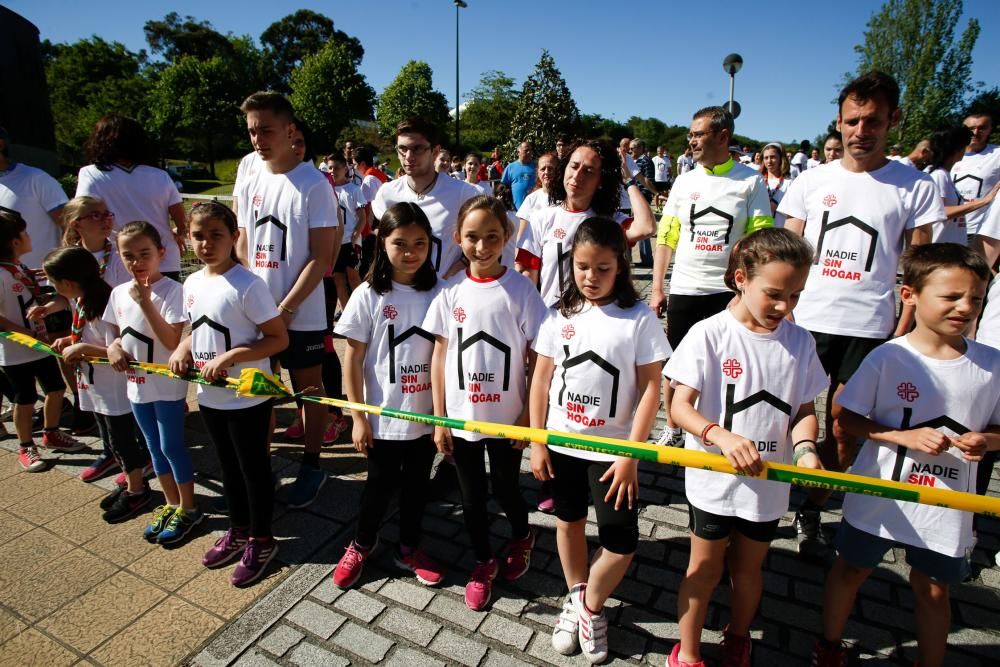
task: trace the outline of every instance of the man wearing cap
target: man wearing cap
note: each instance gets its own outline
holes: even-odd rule
[[[10,140],[5,128],[0,127],[0,208],[18,212],[27,224],[27,230],[32,239],[32,251],[23,256],[21,261],[33,268],[40,267],[43,259],[47,253],[60,245],[62,230],[62,210],[67,201],[67,196],[58,182],[43,170],[21,163],[14,162],[9,156]]]

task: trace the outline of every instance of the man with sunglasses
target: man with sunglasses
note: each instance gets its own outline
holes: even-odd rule
[[[5,129],[0,126],[0,208],[14,211],[20,214],[27,224],[27,230],[32,239],[33,250],[22,257],[22,261],[31,268],[38,268],[47,253],[60,245],[62,230],[62,210],[67,201],[67,196],[57,181],[43,170],[12,160],[9,155],[10,139]]]
[[[458,212],[464,202],[481,193],[470,184],[436,172],[433,165],[441,150],[437,127],[427,121],[419,118],[410,118],[399,122],[396,133],[396,148],[405,176],[384,184],[378,190],[372,205],[373,214],[377,220],[393,205],[403,202],[416,203],[428,217],[432,230],[430,259],[440,277],[448,278],[464,266],[460,247],[450,239],[456,227]]]

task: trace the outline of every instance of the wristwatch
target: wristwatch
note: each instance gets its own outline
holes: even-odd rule
[[[626,190],[632,186],[637,185],[638,185],[638,180],[634,177],[633,177],[624,183],[624,187]]]

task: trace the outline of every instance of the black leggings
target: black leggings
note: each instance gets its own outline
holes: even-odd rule
[[[274,492],[271,474],[271,461],[267,440],[272,404],[270,400],[247,408],[224,410],[199,406],[208,433],[217,450],[222,470],[224,493],[229,507],[232,527],[249,529],[251,537],[270,537]]]
[[[335,350],[331,350],[324,356],[322,364],[322,378],[326,396],[333,398],[339,398],[342,393],[342,366],[338,355]],[[328,411],[335,414],[342,414],[341,408],[330,406]]]
[[[144,450],[143,444],[138,435],[138,429],[133,413],[112,416],[94,413],[102,441],[110,450],[115,459],[126,474],[136,469],[142,469],[148,460],[148,455]]]
[[[368,476],[361,498],[356,540],[361,546],[370,547],[375,543],[378,531],[394,492],[399,491],[399,506],[400,544],[412,548],[419,546],[422,533],[422,521],[427,494],[430,472],[436,451],[432,438],[429,434],[416,439],[401,441],[375,439],[372,447],[368,452]]]
[[[464,523],[477,561],[485,562],[494,556],[490,546],[487,507],[488,489],[484,455],[484,448],[489,457],[492,491],[511,525],[511,537],[518,540],[528,534],[528,509],[521,493],[519,479],[522,450],[513,448],[509,439],[484,439],[477,441],[470,441],[453,436],[453,455],[462,497]]]

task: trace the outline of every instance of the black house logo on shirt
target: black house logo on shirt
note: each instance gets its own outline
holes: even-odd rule
[[[231,348],[231,338],[229,328],[210,319],[207,315],[203,315],[192,323],[192,332],[202,326],[206,326],[218,332],[223,336],[224,340],[225,351],[229,351]]]
[[[154,349],[154,339],[143,334],[130,327],[125,327],[121,332],[121,338],[124,340],[127,336],[131,336],[140,344],[145,346],[145,355],[136,355],[139,356],[145,356],[145,361],[149,363],[153,363]]]
[[[435,337],[428,332],[417,326],[412,326],[406,330],[398,337],[395,336],[395,326],[391,323],[388,327],[389,341],[389,380],[390,384],[396,384],[396,348],[409,338],[415,335],[428,341],[433,345],[435,341]]]
[[[734,216],[721,210],[711,206],[696,212],[696,204],[692,203],[690,210],[690,218],[689,222],[690,230],[690,241],[694,243],[696,235],[696,220],[708,215],[714,214],[727,222],[727,227],[723,242],[724,245],[728,245],[731,233],[734,223]]]
[[[723,429],[731,430],[734,416],[760,403],[766,403],[785,415],[791,416],[792,406],[766,390],[758,391],[739,401],[735,401],[735,394],[736,384],[728,383],[726,387],[726,396]]]
[[[457,367],[459,389],[466,390],[463,358],[465,350],[480,342],[490,345],[499,351],[504,355],[504,361],[502,391],[508,391],[510,378],[511,356],[511,348],[496,338],[483,331],[478,332],[467,339],[463,339],[463,327],[457,327],[458,346]]]
[[[958,480],[958,469],[947,465],[934,465],[941,470],[934,471],[930,478],[926,475],[918,473],[909,476],[916,479],[901,480],[902,470],[910,449],[898,445],[891,478],[894,481],[906,481],[926,486],[934,486],[934,474],[940,474],[951,479]],[[937,429],[946,428],[958,435],[964,435],[972,430],[946,415],[942,415],[917,424],[911,424],[913,408],[904,406],[900,430],[911,430],[926,427]],[[966,491],[975,492],[973,479],[970,475]],[[947,457],[936,457],[943,460]]]
[[[436,271],[439,271],[442,257],[442,240],[436,236],[431,235],[430,239],[431,245],[431,249],[432,265]]]
[[[612,382],[612,387],[610,395],[608,418],[612,419],[616,416],[620,377],[620,370],[596,353],[589,350],[575,356],[570,356],[569,346],[563,345],[565,358],[562,364],[562,385],[558,397],[558,405],[564,405],[564,396],[567,387],[566,376],[568,369],[584,363],[592,363],[609,375]]]
[[[816,251],[813,264],[818,265],[823,255],[824,240],[827,232],[847,225],[851,225],[859,229],[870,237],[869,245],[864,268],[864,272],[870,272],[872,267],[876,251],[879,231],[855,217],[850,216],[833,221],[829,221],[830,211],[824,211],[816,247]]]
[[[255,244],[259,246],[260,244],[256,243],[257,234],[256,230],[266,224],[271,224],[280,231],[280,245],[279,258],[282,262],[286,261],[287,253],[287,226],[272,215],[267,215],[256,221],[254,225],[255,231]],[[255,252],[259,252],[259,248],[254,248]]]
[[[980,198],[982,194],[983,179],[973,174],[967,174],[960,176],[956,176],[953,183],[957,186],[958,183],[963,180],[973,180],[976,184],[976,193],[974,199]]]

